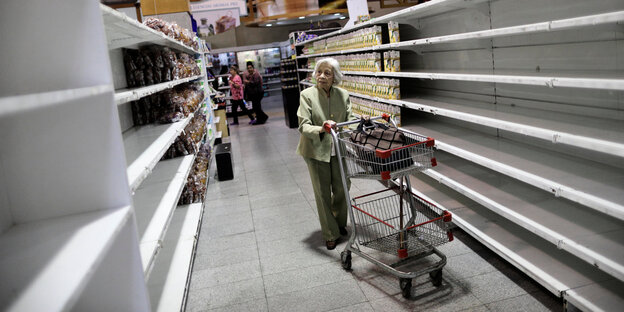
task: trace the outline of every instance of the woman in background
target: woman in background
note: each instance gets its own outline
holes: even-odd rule
[[[252,106],[256,117],[256,122],[251,124],[264,124],[268,118],[267,114],[263,112],[261,105],[261,101],[263,97],[264,91],[262,85],[263,85],[263,81],[261,76],[255,68],[252,62],[248,61],[246,64],[247,70],[243,75],[243,80],[245,87],[245,94],[248,100],[252,102]]]
[[[236,65],[232,65],[229,70],[230,76],[231,74],[229,81],[231,96],[233,122],[229,125],[238,125],[238,107],[241,107],[242,113],[247,114],[250,119],[250,124],[254,123],[254,118],[250,111],[247,110],[243,101],[244,94],[243,91],[243,86],[241,78],[238,73],[238,68]]]

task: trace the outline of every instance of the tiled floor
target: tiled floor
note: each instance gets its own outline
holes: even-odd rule
[[[439,248],[448,257],[441,288],[433,287],[426,275],[413,280],[412,297],[409,301],[402,297],[397,278],[386,273],[364,259],[353,254],[352,272],[343,270],[339,259],[344,243],[331,252],[326,249],[320,232],[312,189],[305,163],[295,152],[299,136],[298,131],[285,126],[281,97],[269,97],[262,102],[271,117],[265,125],[249,126],[243,116],[240,125],[230,127],[235,179],[228,181],[210,180],[203,222],[191,279],[191,284],[186,311],[541,311],[562,310],[562,305],[557,298],[505,262],[460,230],[455,231],[456,240]],[[350,194],[362,194],[383,188],[380,183],[354,179]],[[422,265],[438,259],[430,256],[417,265]]]

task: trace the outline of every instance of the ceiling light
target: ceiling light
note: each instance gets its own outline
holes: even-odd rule
[[[305,19],[305,16],[301,16],[297,19]]]
[[[269,24],[264,25],[267,27],[271,27],[273,25],[269,23]]]
[[[346,17],[343,16],[338,19],[342,20],[346,18]]]
[[[338,16],[340,15],[340,13],[336,13],[333,15]]]

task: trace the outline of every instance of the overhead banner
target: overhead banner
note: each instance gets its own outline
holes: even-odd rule
[[[322,9],[326,10],[343,9],[347,8],[346,0],[257,0],[256,5],[257,13],[259,18],[288,14],[295,14],[301,12],[312,11]]]
[[[245,0],[205,0],[200,2],[193,2],[190,6],[193,17],[196,21],[198,27],[197,31],[200,38],[206,39],[207,37],[227,31],[240,25],[240,16],[245,16],[248,14]]]
[[[193,16],[197,23],[198,27],[197,31],[200,38],[205,39],[210,36],[217,34],[219,34],[234,28],[240,25],[240,17],[236,8],[229,8],[227,9],[209,10],[205,11],[193,12]]]
[[[205,1],[195,2],[191,3],[190,7],[193,14],[196,12],[201,11],[219,10],[237,8],[239,13],[237,14],[240,16],[247,16],[248,14],[246,0],[203,0]]]

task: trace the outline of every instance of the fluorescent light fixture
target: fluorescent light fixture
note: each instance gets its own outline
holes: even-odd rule
[[[342,15],[340,13],[336,13],[333,15],[337,16]]]
[[[346,18],[346,17],[343,16],[338,19],[342,20]]]
[[[301,16],[297,19],[305,19],[305,16]]]
[[[270,27],[273,25],[269,23],[270,24],[266,24],[265,26]]]

